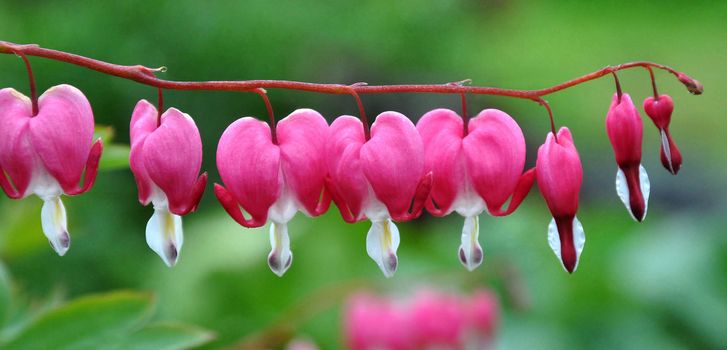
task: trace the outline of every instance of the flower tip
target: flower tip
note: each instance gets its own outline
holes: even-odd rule
[[[699,95],[703,93],[703,85],[699,81],[694,79],[683,73],[677,73],[677,77],[682,84],[684,84],[690,93],[695,95]]]
[[[166,249],[166,253],[162,258],[162,259],[167,266],[171,268],[175,266],[178,260],[179,252],[176,246],[173,242],[170,242]]]
[[[292,260],[293,256],[292,253],[289,253],[287,259],[283,262],[280,255],[273,251],[269,254],[268,259],[268,265],[273,273],[279,277],[282,277],[287,271],[292,264]]]
[[[52,241],[49,241],[51,246],[56,253],[60,256],[64,256],[70,248],[70,236],[67,231],[63,231],[58,235],[56,242]]]

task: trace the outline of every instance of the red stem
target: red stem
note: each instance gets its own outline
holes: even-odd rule
[[[157,110],[158,114],[157,119],[157,127],[161,127],[161,122],[164,106],[163,90],[162,88],[158,88],[158,101]]]
[[[21,51],[13,51],[12,53],[17,54],[24,62],[28,75],[32,105],[32,115],[35,116],[37,115],[39,111],[37,93],[36,83],[35,79],[30,62],[26,56],[26,54]]]
[[[616,90],[619,104],[621,102],[621,98],[623,93],[619,79],[615,71],[613,71],[612,74],[614,78],[616,87]]]
[[[652,85],[653,92],[653,96],[655,100],[658,100],[659,96],[658,94],[657,87],[654,74],[652,68],[648,66],[645,67],[649,72]]]
[[[272,140],[273,144],[278,144],[277,140],[276,125],[276,121],[274,116],[274,112],[266,90],[261,88],[252,90],[256,93],[262,98],[265,105],[268,115],[269,119],[269,123],[271,131]]]
[[[213,81],[173,81],[156,78],[154,73],[163,69],[152,69],[140,65],[130,66],[117,65],[66,52],[43,48],[36,45],[20,45],[8,42],[0,41],[0,54],[20,53],[30,56],[43,57],[76,65],[159,88],[181,90],[218,90],[251,92],[259,88],[276,88],[334,94],[362,94],[385,93],[409,93],[480,94],[513,97],[537,101],[541,97],[593,80],[620,70],[636,67],[650,67],[664,70],[676,76],[693,93],[698,94],[702,92],[701,84],[672,68],[656,63],[641,61],[606,67],[563,83],[539,90],[520,90],[489,87],[467,86],[448,84],[396,85],[369,86],[365,85],[322,84],[280,80]]]
[[[541,98],[537,102],[544,107],[545,107],[548,113],[550,122],[551,131],[553,135],[555,142],[558,143],[558,141],[554,119],[553,113],[549,103]]]

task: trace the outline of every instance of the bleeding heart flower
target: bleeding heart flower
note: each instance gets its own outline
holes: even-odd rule
[[[655,98],[651,97],[646,98],[643,105],[645,112],[652,120],[655,125],[659,130],[661,139],[661,147],[660,156],[663,166],[673,174],[676,175],[681,167],[682,160],[682,156],[672,138],[669,130],[669,126],[674,106],[672,98],[668,95],[664,94]]]
[[[61,256],[66,253],[70,245],[65,208],[60,198],[61,194],[76,195],[88,191],[94,183],[102,150],[102,143],[100,139],[93,143],[94,121],[92,110],[88,101],[81,91],[70,85],[59,85],[48,89],[38,100],[38,115],[33,116],[31,99],[11,88],[0,89],[0,174],[0,185],[9,198],[20,199],[34,193],[44,201],[41,213],[42,228],[53,249]],[[78,182],[84,177],[82,187]]]
[[[140,100],[133,111],[130,127],[131,150],[130,157],[130,166],[136,180],[139,194],[139,201],[144,205],[153,204],[154,212],[146,227],[146,241],[150,248],[160,256],[167,266],[175,266],[183,244],[182,216],[195,211],[205,189],[207,178],[207,172],[198,177],[202,161],[202,145],[200,135],[194,120],[188,115],[174,108],[170,108],[159,117],[156,107],[145,100]]]
[[[339,117],[332,124],[326,155],[329,177],[327,186],[345,221],[350,223],[369,218],[373,224],[367,235],[367,253],[378,265],[386,277],[391,277],[395,273],[398,263],[396,252],[400,241],[398,229],[392,221],[408,221],[420,215],[431,186],[431,174],[424,174],[423,144],[413,123],[403,115],[395,112],[384,112],[378,116],[371,129],[371,139],[366,141],[363,125],[357,118],[350,116]]]
[[[463,265],[470,271],[480,265],[483,259],[483,251],[478,242],[479,228],[479,214],[486,209],[492,216],[501,216],[508,215],[516,209],[528,193],[535,179],[535,168],[531,169],[522,174],[526,156],[525,141],[521,129],[509,115],[496,109],[486,109],[468,123],[468,133],[464,135],[462,118],[456,113],[447,109],[436,109],[425,114],[416,125],[424,145],[425,172],[432,172],[433,176],[431,195],[425,206],[429,212],[436,216],[445,216],[454,211],[465,217],[459,252],[459,257]],[[512,196],[507,209],[503,210],[502,206]]]
[[[650,183],[645,169],[641,164],[641,154],[643,131],[643,127],[641,118],[629,95],[625,93],[621,96],[615,93],[606,118],[606,129],[614,151],[615,158],[619,168],[617,172],[616,181],[617,194],[635,220],[642,221],[647,214]]]
[[[581,224],[576,215],[582,178],[582,169],[579,156],[568,128],[564,127],[559,130],[556,141],[553,134],[549,133],[544,144],[540,146],[536,163],[537,180],[539,188],[553,217],[548,228],[548,241],[551,248],[561,261],[564,268],[570,273],[576,270],[581,252],[585,243],[585,235]]]
[[[239,118],[224,131],[219,143],[217,153],[217,165],[222,180],[227,188],[215,183],[215,194],[229,215],[241,225],[249,228],[262,226],[270,219],[270,240],[272,249],[268,257],[268,263],[272,271],[279,276],[283,275],[292,263],[287,223],[293,218],[298,210],[309,216],[316,217],[326,212],[330,204],[330,198],[325,189],[326,168],[324,158],[328,129],[327,121],[317,112],[310,109],[299,109],[280,121],[276,127],[277,145],[273,140],[268,124],[251,117]],[[240,209],[240,205],[252,217],[247,220]]]

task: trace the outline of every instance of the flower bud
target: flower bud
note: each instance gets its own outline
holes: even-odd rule
[[[672,138],[669,130],[669,126],[673,109],[673,99],[668,95],[659,95],[657,98],[649,97],[645,99],[643,106],[646,113],[652,120],[659,130],[661,139],[661,159],[663,166],[673,174],[676,175],[680,168],[682,161],[682,157],[680,152]]]

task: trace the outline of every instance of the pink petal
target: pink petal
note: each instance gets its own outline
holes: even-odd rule
[[[143,148],[144,143],[148,135],[152,133],[157,127],[158,110],[146,100],[140,100],[133,111],[130,126],[130,141],[131,145],[130,160],[130,167],[137,184],[139,201],[145,206],[150,202],[151,198],[153,182],[149,176],[144,165]]]
[[[362,146],[361,151],[362,168],[377,198],[385,204],[392,218],[398,221],[404,221],[410,219],[409,208],[416,193],[417,187],[424,174],[424,161],[422,141],[413,123],[402,114],[394,112],[384,112],[378,116],[371,129],[371,139]]]
[[[475,190],[487,204],[490,212],[499,210],[502,206],[513,193],[523,171],[526,153],[524,136],[518,124],[508,115],[501,111],[493,109],[486,109],[469,121],[469,134],[464,138],[463,145],[467,168],[467,173],[471,180]]]
[[[261,226],[266,222],[269,209],[280,195],[282,183],[280,164],[280,148],[273,144],[269,126],[265,123],[251,117],[246,117],[237,120],[226,129],[219,142],[217,152],[217,166],[222,180],[227,187],[226,192],[252,216],[252,220],[257,226]],[[228,213],[232,210],[232,201],[226,200],[223,205],[227,203]],[[224,194],[222,190],[216,189],[216,193]]]
[[[86,164],[86,170],[83,183],[83,186],[77,187],[66,193],[66,194],[71,196],[81,194],[86,192],[92,187],[95,182],[98,170],[100,160],[103,150],[103,141],[99,138],[93,145],[89,154]]]
[[[65,192],[76,192],[82,175],[87,162],[93,141],[94,121],[92,110],[88,101],[81,91],[69,85],[58,85],[47,90],[39,99],[39,114],[30,120],[30,129],[31,143],[48,171],[59,183]]]
[[[436,109],[423,115],[416,125],[417,130],[420,134],[424,149],[424,172],[432,172],[432,181],[431,200],[427,202],[427,210],[435,216],[441,216],[449,214],[452,210],[452,205],[459,194],[463,190],[465,178],[465,167],[464,154],[462,149],[463,127],[462,118],[456,113],[447,109]]]
[[[579,196],[583,175],[580,159],[568,127],[562,127],[558,133],[556,142],[552,133],[548,133],[545,143],[539,147],[536,165],[538,186],[550,210],[554,217],[565,216],[573,216],[577,213]]]
[[[162,116],[161,125],[153,132],[147,136],[144,142],[142,154],[144,167],[146,168],[149,177],[164,193],[168,200],[170,211],[177,215],[184,215],[198,204],[193,202],[198,195],[198,175],[201,167],[202,157],[202,145],[199,132],[192,118],[174,108],[170,108]]]
[[[634,165],[638,166],[641,162],[641,154],[643,131],[643,126],[641,118],[629,95],[624,92],[619,103],[618,94],[614,94],[606,119],[606,125],[607,133],[613,148],[616,160],[619,166]]]
[[[328,125],[325,119],[316,111],[309,109],[299,109],[280,121],[277,126],[277,137],[280,149],[281,164],[286,183],[292,190],[297,201],[302,205],[302,209],[309,215],[314,216],[324,214],[317,211],[325,185],[325,179],[327,172],[325,160],[325,149],[328,136]]]
[[[363,219],[363,207],[368,199],[368,182],[361,167],[360,152],[365,140],[363,125],[359,119],[351,116],[342,116],[334,120],[330,127],[329,136],[326,148],[326,162],[330,179],[328,187],[343,217],[348,221],[357,221]]]
[[[13,89],[7,88],[0,90],[0,134],[0,184],[5,193],[11,198],[18,199],[25,195],[31,179],[34,165],[33,160],[35,156],[29,138],[29,122],[32,116],[32,108],[30,99]],[[5,172],[9,177],[9,181],[6,177]]]

